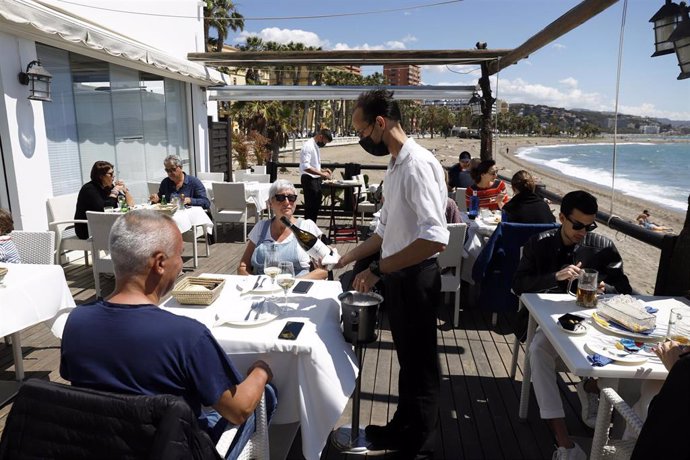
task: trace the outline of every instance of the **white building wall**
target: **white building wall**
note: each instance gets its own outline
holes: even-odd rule
[[[47,149],[47,142],[42,104],[50,102],[31,101],[27,99],[29,93],[28,87],[20,84],[17,78],[18,73],[26,69],[26,65],[37,57],[34,41],[22,39],[0,32],[0,91],[2,95],[0,102],[0,135],[7,183],[0,194],[0,207],[11,208],[16,228],[24,230],[47,230],[46,199],[52,195],[51,181]],[[4,190],[9,190],[9,195]]]

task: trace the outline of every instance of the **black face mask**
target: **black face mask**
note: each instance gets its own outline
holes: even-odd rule
[[[370,135],[359,141],[360,146],[368,153],[374,156],[378,157],[388,155],[389,151],[382,139],[379,143],[375,143],[372,139]]]
[[[326,144],[323,142],[319,142],[321,141],[317,142],[316,141],[316,145],[320,148],[323,148]]]

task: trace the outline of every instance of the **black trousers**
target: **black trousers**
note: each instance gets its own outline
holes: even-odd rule
[[[314,178],[304,173],[301,177],[301,184],[303,189],[304,195],[305,219],[310,219],[316,223],[317,221],[319,209],[321,205],[322,198],[321,179],[319,178]]]
[[[399,388],[399,403],[392,422],[405,430],[404,453],[413,455],[420,454],[433,455],[439,421],[440,379],[440,367],[437,346],[437,330],[436,326],[437,310],[441,297],[441,284],[439,267],[435,259],[429,259],[414,266],[384,276],[386,303],[392,335],[400,366],[398,382]]]

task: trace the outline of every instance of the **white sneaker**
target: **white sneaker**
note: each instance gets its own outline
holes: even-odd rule
[[[552,460],[587,460],[587,456],[577,443],[574,443],[574,447],[569,449],[564,447],[558,447],[556,451],[553,453]]]
[[[584,387],[586,380],[583,380],[576,385],[577,394],[581,404],[581,417],[583,422],[589,427],[593,429],[595,428],[598,409],[599,399],[597,394],[587,392]]]

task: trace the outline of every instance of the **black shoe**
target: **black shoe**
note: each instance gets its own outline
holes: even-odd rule
[[[385,426],[375,425],[369,425],[365,427],[365,431],[368,441],[372,443],[374,450],[396,449],[401,447],[403,438],[402,435],[404,431],[404,428],[392,421]]]
[[[209,247],[210,245],[214,245],[216,241],[215,236],[214,234],[207,234],[207,239]]]

